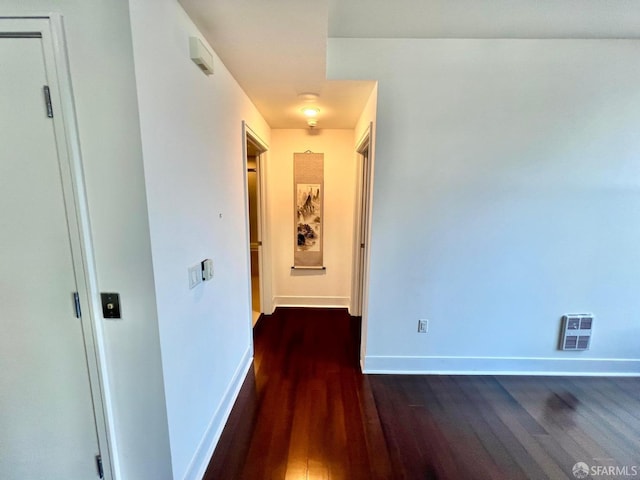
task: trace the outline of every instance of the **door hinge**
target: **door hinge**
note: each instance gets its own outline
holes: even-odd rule
[[[44,85],[43,88],[44,96],[46,105],[47,115],[48,118],[53,118],[53,111],[49,86]]]
[[[101,455],[97,454],[99,455],[96,455],[96,464],[98,472],[99,478],[102,479],[104,475],[103,466]]]
[[[76,318],[81,318],[81,309],[79,296],[78,292],[74,292],[73,294],[74,300],[75,312]]]

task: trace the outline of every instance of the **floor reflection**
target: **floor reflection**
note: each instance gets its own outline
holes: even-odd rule
[[[580,404],[580,400],[571,393],[567,391],[555,392],[549,395],[546,400],[543,412],[544,417],[547,421],[559,424],[565,427],[570,427],[575,425],[575,414]]]

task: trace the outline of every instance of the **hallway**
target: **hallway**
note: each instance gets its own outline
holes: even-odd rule
[[[384,440],[367,377],[361,375],[358,366],[359,322],[342,310],[304,309],[277,309],[274,315],[262,317],[255,330],[255,358],[204,479],[339,479],[392,479]]]

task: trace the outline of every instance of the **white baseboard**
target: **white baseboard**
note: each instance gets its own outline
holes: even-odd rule
[[[314,307],[337,308],[348,308],[350,305],[350,297],[341,297],[319,296],[309,297],[311,296],[277,296],[273,298],[273,307]]]
[[[370,374],[425,374],[448,375],[521,375],[589,376],[640,376],[640,360],[628,359],[556,358],[481,357],[405,357],[383,356],[366,356],[364,360],[363,373]]]
[[[240,363],[237,368],[218,408],[214,414],[206,430],[182,480],[201,480],[209,463],[214,450],[219,440],[245,378],[253,360],[251,346],[246,351]]]

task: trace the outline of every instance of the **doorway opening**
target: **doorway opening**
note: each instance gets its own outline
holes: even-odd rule
[[[264,187],[262,171],[266,157],[267,146],[244,124],[244,138],[246,174],[247,203],[249,230],[250,272],[250,285],[252,317],[252,326],[254,326],[267,307],[265,281],[265,260],[263,254],[264,223],[264,199],[263,195]]]

